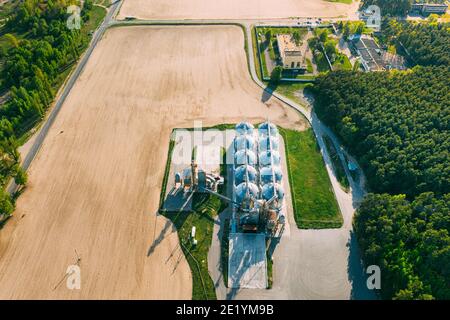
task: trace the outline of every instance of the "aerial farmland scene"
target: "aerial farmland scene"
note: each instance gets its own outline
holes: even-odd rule
[[[272,304],[277,300],[450,300],[450,12],[447,0],[212,0],[1,0],[0,9],[0,300],[191,300],[249,300],[257,302],[260,314],[273,312]],[[174,306],[176,315],[212,315],[215,310]]]

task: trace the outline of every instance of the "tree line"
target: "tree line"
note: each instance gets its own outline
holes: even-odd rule
[[[368,73],[339,71],[319,76],[313,89],[315,96],[315,112],[340,137],[344,144],[358,159],[366,175],[370,193],[363,200],[354,218],[354,227],[365,265],[380,265],[382,278],[381,294],[382,298],[407,299],[450,299],[450,194],[450,97],[449,66],[417,66],[408,71],[397,71]]]
[[[362,0],[362,8],[366,8],[371,5],[377,5],[381,10],[381,15],[398,16],[406,16],[409,11],[410,13],[413,3],[428,3],[443,4],[448,0],[428,0],[424,1],[420,0]]]
[[[337,133],[353,154],[358,157],[367,176],[370,189],[375,192],[387,192],[393,194],[403,193],[411,197],[427,191],[432,191],[439,195],[450,191],[450,152],[450,84],[448,80],[450,72],[450,67],[416,67],[408,72],[380,72],[372,73],[350,72],[336,72],[318,78],[314,89],[316,96],[315,110],[319,117]]]
[[[409,300],[416,299],[426,300],[435,299],[450,299],[450,194],[437,197],[432,193],[423,193],[415,198],[414,201],[408,201],[404,195],[374,194],[369,194],[362,203],[355,216],[354,227],[358,242],[362,250],[363,258],[367,265],[379,265],[381,272],[381,293],[383,298],[405,299]]]
[[[382,28],[383,34],[382,38],[384,42],[395,45],[398,52],[404,52],[406,57],[410,60],[411,63],[426,66],[438,65],[450,66],[450,23],[425,22],[416,22],[398,21],[394,19],[384,20]]]
[[[9,16],[1,33],[6,33],[10,43],[7,49],[2,50],[3,67],[0,73],[0,88],[2,92],[6,92],[7,100],[0,109],[0,216],[10,214],[13,210],[13,202],[4,189],[10,178],[14,177],[19,186],[26,183],[26,175],[19,167],[20,156],[17,148],[19,144],[18,139],[22,136],[44,117],[45,113],[55,96],[55,92],[61,80],[57,78],[71,63],[75,62],[89,41],[88,35],[76,29],[71,31],[66,25],[69,15],[66,11],[70,2],[63,0],[25,0],[19,4]],[[92,0],[85,0],[81,13],[81,18],[86,22],[89,18],[92,5]]]

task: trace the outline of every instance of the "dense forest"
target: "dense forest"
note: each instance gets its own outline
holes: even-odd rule
[[[450,66],[450,23],[441,23],[433,22],[431,23],[398,21],[393,19],[389,19],[384,21],[382,29],[383,34],[382,38],[384,42],[395,45],[398,52],[404,52],[406,57],[410,59],[410,63],[426,66],[436,65],[437,66],[441,65]]]
[[[422,2],[430,3],[434,3],[441,4],[446,2],[446,0],[429,0],[425,1],[417,0],[362,0],[362,8],[366,8],[371,5],[376,5],[380,7],[382,15],[399,16],[405,16],[411,9],[412,3],[424,3]]]
[[[416,67],[409,72],[383,72],[371,73],[349,72],[337,72],[318,78],[315,88],[317,94],[315,109],[319,117],[337,133],[353,154],[358,157],[367,176],[370,189],[375,192],[387,192],[393,194],[403,193],[411,197],[426,191],[432,191],[439,195],[450,191],[450,131],[450,98],[449,67]]]
[[[434,23],[409,23],[393,21],[385,35],[388,42],[399,38],[417,65],[409,71],[392,71],[369,73],[339,71],[320,76],[313,89],[315,96],[315,112],[340,137],[344,144],[358,159],[366,176],[370,193],[364,199],[355,216],[354,228],[366,265],[380,265],[382,278],[381,296],[385,298],[404,299],[450,299],[450,165],[450,69],[448,57],[449,29],[447,25],[438,25]]]
[[[356,214],[354,225],[358,240],[363,253],[363,258],[367,265],[380,265],[381,275],[382,297],[398,299],[450,299],[450,193],[438,198],[431,193],[423,193],[415,198],[412,202],[406,200],[404,195],[369,194],[361,205]]]
[[[19,166],[20,156],[17,150],[20,138],[43,118],[47,109],[53,100],[57,89],[61,83],[60,74],[64,73],[78,58],[89,42],[89,34],[76,29],[70,30],[66,24],[68,17],[67,6],[76,1],[54,0],[26,0],[19,3],[12,10],[1,30],[2,36],[10,41],[8,46],[2,45],[0,53],[2,64],[0,75],[0,88],[5,101],[0,109],[0,218],[11,213],[13,209],[12,198],[3,190],[12,176],[18,185],[23,185],[26,181],[26,176]],[[91,0],[86,0],[81,11],[82,22],[88,20],[93,6]]]

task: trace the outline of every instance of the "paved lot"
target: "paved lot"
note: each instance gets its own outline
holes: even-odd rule
[[[265,234],[234,233],[229,235],[229,270],[228,287],[233,288],[240,288],[263,289],[267,288],[267,273],[265,249]]]

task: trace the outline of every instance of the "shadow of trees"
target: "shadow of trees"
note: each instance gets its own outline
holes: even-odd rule
[[[366,285],[367,277],[361,257],[355,233],[351,230],[349,240],[347,244],[349,248],[348,264],[348,277],[352,287],[351,290],[351,299],[356,300],[373,300],[377,299],[377,295],[373,290],[369,290]]]

